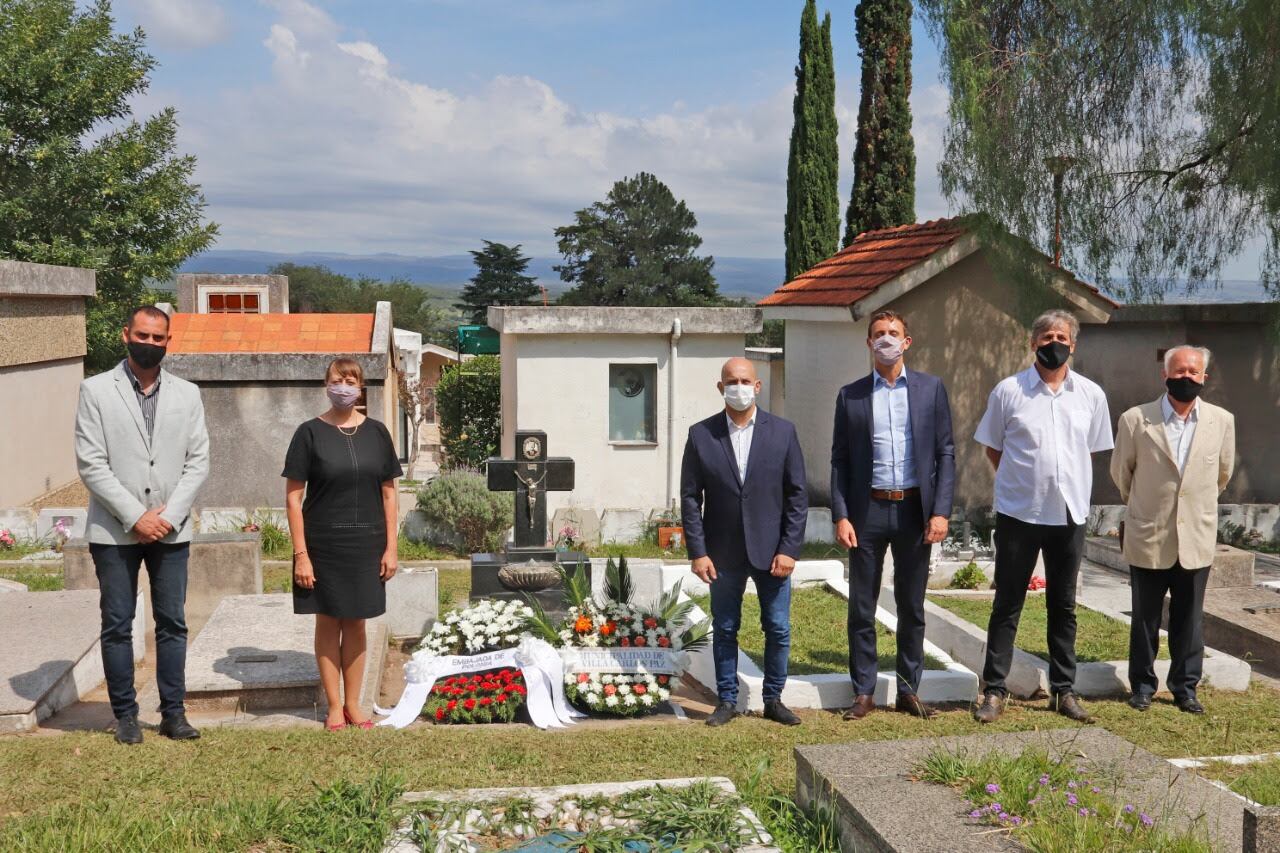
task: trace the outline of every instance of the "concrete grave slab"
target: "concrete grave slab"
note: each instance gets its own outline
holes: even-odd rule
[[[0,530],[8,530],[17,540],[31,540],[37,537],[36,513],[32,510],[26,508],[0,509]]]
[[[1280,504],[1219,504],[1219,530],[1228,522],[1244,527],[1245,531],[1256,530],[1264,539],[1280,540]]]
[[[1207,583],[1207,589],[1238,587],[1252,587],[1254,583],[1254,553],[1218,543]],[[1128,575],[1130,567],[1123,557],[1118,539],[1109,537],[1089,537],[1086,541],[1085,559]]]
[[[842,849],[926,853],[1023,849],[1010,839],[966,818],[970,807],[957,792],[945,786],[913,780],[915,765],[938,748],[980,756],[994,750],[1015,756],[1028,748],[1044,749],[1051,755],[1069,755],[1087,773],[1115,776],[1120,782],[1119,796],[1172,829],[1199,829],[1207,834],[1215,850],[1241,850],[1244,804],[1238,797],[1098,727],[1084,727],[1046,731],[797,747],[797,802],[803,809],[821,805],[836,811]]]
[[[324,701],[319,692],[319,677],[314,655],[314,616],[293,614],[290,594],[260,594],[226,596],[189,648],[187,662],[187,696],[189,705],[196,709],[220,710],[309,707]],[[387,646],[385,623],[381,618],[367,621],[368,637],[365,680],[360,697],[360,707],[369,708],[376,697]]]
[[[30,591],[27,585],[16,581],[0,578],[0,593],[26,592]]]
[[[1280,853],[1280,807],[1265,806],[1249,801],[1245,805],[1242,833],[1242,853]]]
[[[1244,660],[1248,660],[1254,668],[1272,677],[1280,678],[1280,596],[1274,588],[1219,588],[1206,590],[1203,611],[1203,630],[1206,643]]]
[[[422,637],[439,618],[439,586],[437,568],[428,566],[401,566],[397,573],[386,585],[387,611],[383,618],[391,637],[398,639]]]
[[[34,730],[40,721],[75,702],[101,684],[104,678],[99,640],[100,622],[98,595],[96,591],[57,591],[53,592],[17,592],[0,595],[0,733]],[[145,650],[145,636],[140,616],[135,618],[133,629],[134,660],[141,660]]]
[[[601,520],[600,537],[601,543],[632,543],[643,539],[646,531],[647,515],[643,510],[622,508],[604,509]]]
[[[592,510],[580,507],[569,506],[557,509],[552,517],[549,534],[554,540],[559,536],[559,532],[566,526],[574,528],[578,535],[578,541],[589,546],[599,545],[601,541],[601,522],[599,516]]]
[[[223,598],[229,595],[255,594],[262,591],[262,564],[259,533],[195,533],[191,546],[188,567],[188,583],[185,613],[190,637],[199,633]],[[98,589],[98,582],[87,542],[81,539],[67,542],[63,550],[64,587],[68,589]],[[144,594],[148,619],[151,607],[149,577],[144,567],[139,570],[139,589]]]
[[[248,520],[249,512],[243,507],[206,507],[199,510],[198,514],[199,530],[206,533],[227,532],[239,532],[243,524]]]
[[[804,539],[805,543],[820,543],[827,544],[836,542],[834,527],[830,509],[825,507],[810,507],[808,511]]]
[[[632,601],[639,604],[656,605],[663,592],[664,565],[662,559],[628,558],[627,563],[632,582]],[[608,558],[591,558],[591,566],[592,595],[598,599],[603,601]]]
[[[47,508],[39,511],[36,521],[36,538],[51,538],[58,522],[63,521],[66,526],[68,539],[84,538],[87,524],[87,509],[82,507],[72,508]]]

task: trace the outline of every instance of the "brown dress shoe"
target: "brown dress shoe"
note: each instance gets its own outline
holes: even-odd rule
[[[910,714],[923,719],[931,719],[937,715],[937,711],[925,704],[913,693],[899,693],[896,698],[895,707],[897,711]]]
[[[844,720],[860,720],[866,717],[874,708],[874,700],[872,695],[868,694],[859,694],[854,697],[853,705],[842,715]]]
[[[973,712],[974,719],[981,723],[993,723],[1002,715],[1005,705],[1005,697],[997,693],[985,693],[981,703]]]
[[[1056,711],[1074,721],[1085,723],[1092,723],[1092,718],[1081,704],[1074,693],[1062,693],[1051,698],[1049,706],[1051,710]]]

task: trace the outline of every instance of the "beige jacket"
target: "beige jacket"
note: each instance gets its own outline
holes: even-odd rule
[[[1170,569],[1177,563],[1188,570],[1211,566],[1217,539],[1218,497],[1233,473],[1235,450],[1234,415],[1201,399],[1198,404],[1198,421],[1184,470],[1181,475],[1166,436],[1160,399],[1128,410],[1120,417],[1110,471],[1128,508],[1122,554],[1130,565],[1152,569]]]

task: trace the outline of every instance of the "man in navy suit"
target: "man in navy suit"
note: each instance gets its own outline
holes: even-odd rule
[[[875,613],[886,549],[892,549],[894,565],[893,585],[897,612],[897,709],[926,719],[935,713],[918,699],[917,692],[923,668],[924,602],[931,546],[946,537],[954,490],[955,464],[950,410],[946,390],[938,377],[905,369],[904,355],[911,343],[905,319],[897,311],[881,310],[871,317],[867,342],[875,368],[870,375],[843,387],[837,396],[832,447],[831,500],[837,540],[850,550],[848,628],[850,646],[849,663],[855,701],[843,718],[860,720],[872,710],[877,668]]]
[[[755,583],[765,638],[764,717],[786,725],[797,725],[801,720],[782,703],[790,644],[790,578],[803,543],[808,507],[804,464],[794,424],[758,409],[755,400],[761,389],[752,361],[735,357],[724,364],[718,386],[726,401],[725,410],[691,427],[683,456],[681,491],[683,528],[693,573],[710,586],[713,630],[712,643],[719,703],[706,722],[713,727],[725,724],[735,716],[738,696],[737,661],[742,598],[749,578]]]

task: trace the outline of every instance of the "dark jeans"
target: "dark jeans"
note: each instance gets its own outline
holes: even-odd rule
[[[189,544],[152,543],[147,545],[117,545],[91,544],[90,548],[100,588],[101,648],[108,691],[113,712],[116,717],[138,714],[134,677],[132,625],[135,614],[140,566],[145,562],[149,577],[156,639],[156,675],[162,715],[167,716],[184,711],[187,629],[184,610],[185,606]]]
[[[1203,602],[1210,568],[1186,570],[1176,563],[1170,570],[1155,570],[1130,566],[1132,603],[1129,664],[1129,677],[1133,694],[1154,695],[1158,683],[1154,666],[1157,653],[1164,598],[1167,591],[1170,597],[1168,630],[1171,664],[1165,683],[1176,699],[1195,698],[1203,667],[1204,642],[1202,630]]]
[[[1005,683],[1011,664],[1016,633],[1029,582],[1039,554],[1043,553],[1046,577],[1047,637],[1050,656],[1049,679],[1051,693],[1055,696],[1073,691],[1076,672],[1075,640],[1076,628],[1075,602],[1077,579],[1084,546],[1085,526],[1077,524],[1057,525],[1032,524],[998,513],[996,525],[995,578],[996,592],[988,629],[987,648],[983,677],[986,692],[1007,695]]]
[[[923,649],[925,634],[924,596],[927,587],[930,546],[923,542],[925,524],[918,496],[913,495],[902,501],[871,499],[863,529],[857,531],[857,546],[850,551],[848,618],[849,669],[855,694],[874,694],[878,670],[875,613],[881,585],[885,552],[891,548],[894,562],[893,586],[897,612],[896,659],[897,689],[899,694],[915,694],[923,671]]]
[[[717,564],[717,578],[711,583],[712,641],[718,696],[721,702],[736,704],[738,695],[737,659],[738,651],[737,637],[741,622],[741,605],[748,577],[754,582],[759,600],[762,627],[765,639],[763,697],[766,702],[780,699],[786,681],[790,642],[790,612],[791,586],[789,578],[778,578],[766,572],[733,568]]]

